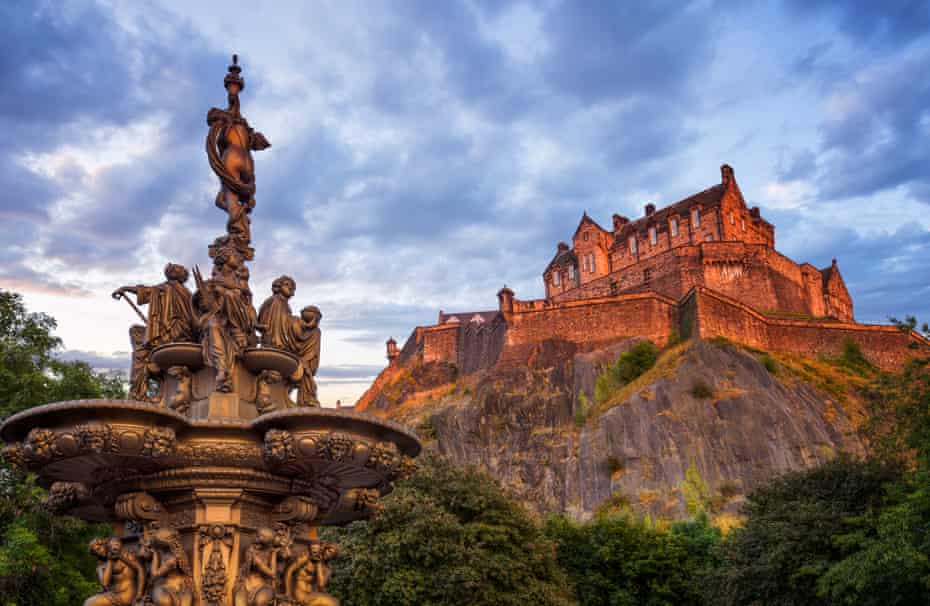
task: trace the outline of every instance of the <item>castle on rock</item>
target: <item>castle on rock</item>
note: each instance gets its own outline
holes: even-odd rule
[[[439,314],[436,325],[416,327],[402,348],[391,338],[386,345],[389,364],[356,405],[364,411],[383,383],[401,369],[432,362],[454,364],[458,373],[469,374],[494,367],[524,365],[535,347],[547,339],[568,342],[578,351],[591,350],[633,337],[647,338],[663,346],[673,337],[700,338],[722,337],[759,349],[807,355],[838,355],[851,340],[873,364],[889,370],[901,366],[917,349],[930,351],[930,341],[896,326],[861,324],[854,320],[853,303],[835,259],[825,269],[794,261],[775,250],[775,227],[763,218],[759,208],[746,203],[731,167],[723,164],[718,184],[663,208],[647,203],[642,217],[633,220],[615,213],[609,230],[584,213],[569,243],[559,242],[555,254],[542,273],[546,297],[522,301],[506,286],[498,292],[498,310]]]

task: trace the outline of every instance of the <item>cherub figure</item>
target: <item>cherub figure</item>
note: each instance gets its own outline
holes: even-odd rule
[[[152,606],[191,606],[193,602],[193,589],[191,569],[187,555],[184,550],[177,531],[169,528],[157,528],[146,533],[141,544],[139,554],[140,559],[149,561],[150,598]]]
[[[339,606],[339,601],[325,592],[325,588],[331,575],[331,569],[328,562],[338,555],[337,547],[330,543],[322,543],[318,541],[312,541],[308,547],[308,551],[297,557],[285,570],[285,595],[291,600],[302,606]]]
[[[275,591],[275,581],[277,574],[278,550],[275,544],[275,534],[273,530],[266,527],[257,529],[255,540],[246,551],[233,595],[233,606],[270,606],[274,603]]]
[[[96,539],[91,542],[89,547],[91,554],[98,558],[97,575],[101,586],[99,592],[86,600],[83,606],[131,606],[142,597],[145,586],[145,572],[133,554],[123,549],[122,541],[117,536],[106,539]]]

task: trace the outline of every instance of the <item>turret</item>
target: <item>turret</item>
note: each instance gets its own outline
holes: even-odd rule
[[[394,362],[399,355],[400,351],[395,340],[392,337],[387,340],[386,345],[386,355],[390,365],[394,364]]]
[[[505,285],[497,294],[499,301],[499,311],[503,314],[509,314],[513,312],[514,307],[513,303],[515,294],[512,290]]]

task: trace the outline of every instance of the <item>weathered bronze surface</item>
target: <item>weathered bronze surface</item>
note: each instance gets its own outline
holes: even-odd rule
[[[320,358],[320,309],[309,305],[294,316],[289,303],[297,285],[288,275],[274,280],[271,296],[255,311],[246,263],[252,259],[250,214],[255,205],[255,175],[251,152],[270,145],[240,114],[239,94],[245,87],[236,55],[224,80],[229,106],[208,111],[207,157],[221,184],[215,204],[227,213],[226,232],[208,247],[214,265],[208,278],[194,266],[195,292],[187,290],[188,270],[168,263],[161,285],[122,286],[112,296],[127,299],[146,324],[131,326],[132,361],[129,400],[86,400],[42,405],[9,417],[0,428],[4,458],[19,470],[35,472],[48,491],[47,511],[112,523],[114,535],[94,540],[89,549],[98,559],[99,590],[84,606],[339,606],[325,591],[337,546],[318,541],[317,527],[367,518],[380,512],[380,500],[396,479],[413,471],[420,444],[414,435],[397,424],[346,411],[319,408],[315,378]],[[149,307],[144,317],[129,298]]]

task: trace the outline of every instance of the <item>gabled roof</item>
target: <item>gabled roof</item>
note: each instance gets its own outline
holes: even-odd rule
[[[567,264],[578,265],[577,257],[571,249],[567,249],[565,250],[558,250],[554,257],[546,267],[543,273],[545,274],[551,268],[555,265],[563,266]]]
[[[588,224],[593,226],[605,234],[609,234],[610,232],[602,227],[595,221],[587,215],[586,210],[579,222],[578,226],[573,234],[572,238],[573,242],[577,236],[583,225]]]
[[[831,279],[835,276],[843,287],[845,290],[845,283],[841,275],[835,258],[833,259],[832,264],[825,268],[820,270],[824,292],[827,292],[828,286]]]
[[[625,224],[617,235],[618,239],[634,231],[643,231],[653,223],[667,220],[672,214],[685,215],[695,206],[699,206],[704,209],[719,205],[725,191],[725,185],[718,184],[656,211],[651,215],[645,216]]]

